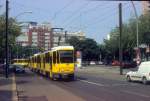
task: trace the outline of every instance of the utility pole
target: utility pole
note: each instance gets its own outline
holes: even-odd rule
[[[61,36],[59,36],[58,39],[58,47],[60,44]]]
[[[119,28],[120,32],[119,41],[119,54],[120,68],[120,75],[124,74],[123,73],[122,62],[122,56],[123,58],[122,53],[122,5],[123,4],[119,3]]]
[[[65,31],[65,43],[67,43],[67,31]]]
[[[6,21],[5,24],[6,22],[5,26],[6,24],[5,28],[6,27],[5,31],[6,29],[5,39],[6,37],[5,44],[5,50],[6,48],[5,53],[5,57],[6,61],[5,68],[5,75],[7,79],[8,77],[8,66],[9,68],[8,59],[8,14],[9,6],[8,8],[9,4],[9,2],[10,1],[6,0],[6,19],[5,17]]]
[[[61,32],[62,33],[63,32],[63,28],[51,28],[51,39],[52,37],[51,42],[51,48],[52,48],[54,43],[54,39],[55,35],[53,34],[57,34]],[[59,46],[60,44],[61,36],[58,35],[58,41],[57,45]],[[60,32],[56,32],[59,30],[60,30]]]

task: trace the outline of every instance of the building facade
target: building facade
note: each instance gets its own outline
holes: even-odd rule
[[[46,50],[50,49],[51,45],[50,47],[51,43],[50,45],[51,41],[50,42],[51,34],[51,26],[49,25],[42,24],[40,25],[33,26],[31,25],[29,26],[28,35],[28,42],[30,46],[35,46],[41,48],[42,50]]]
[[[23,34],[22,34],[17,38],[17,42],[19,45],[26,46],[34,46],[39,48],[43,50],[44,52],[44,50],[48,50],[52,48],[52,47],[66,45],[70,45],[66,43],[66,40],[74,36],[80,39],[81,40],[85,38],[85,36],[84,32],[78,31],[80,32],[67,32],[62,29],[64,28],[52,28],[50,24],[49,23],[39,24],[39,25],[35,22],[31,22],[23,28],[24,30]]]
[[[150,13],[150,1],[146,0],[148,1],[141,1],[142,3],[142,14],[145,14]]]
[[[22,46],[33,46],[41,48],[42,50],[46,50],[50,49],[51,45],[50,47],[51,44],[50,43],[51,41],[50,40],[51,34],[50,36],[51,32],[51,25],[48,23],[41,24],[39,25],[35,22],[30,22],[26,25],[27,24],[23,25],[22,29],[22,33],[18,38],[17,36],[16,43]]]
[[[51,30],[51,37],[52,35],[51,40],[51,45],[52,47],[65,45],[69,45],[70,44],[66,43],[66,40],[71,38],[72,37],[76,37],[80,39],[81,40],[85,39],[85,33],[80,31],[78,32],[71,32],[63,31],[60,27],[60,30],[54,31],[56,30]]]

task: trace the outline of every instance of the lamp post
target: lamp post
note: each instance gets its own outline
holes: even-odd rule
[[[29,13],[27,14],[32,14],[32,11],[24,11],[26,12],[22,12],[18,14],[18,15],[14,17],[15,20],[22,15],[26,14]]]
[[[140,56],[139,43],[139,30],[138,19],[138,15],[136,9],[136,8],[133,1],[131,0],[131,1],[134,11],[136,19],[136,33],[137,33],[136,37],[137,51],[137,61],[136,59],[137,63],[138,65],[139,63],[137,62],[140,62]]]
[[[22,12],[18,14],[18,15],[13,18],[16,20],[18,20],[16,19],[22,15],[29,13],[30,14],[33,12],[31,11],[24,11],[26,12]],[[18,61],[18,46],[17,48],[17,63]]]
[[[131,1],[134,11],[136,19],[136,28],[137,38],[136,36],[137,40],[136,38],[137,42],[137,48],[139,48],[139,39],[138,35],[139,37],[138,29],[139,31],[138,24],[138,15],[133,1],[131,0]]]

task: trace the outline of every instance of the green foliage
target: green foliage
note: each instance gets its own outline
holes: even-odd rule
[[[8,41],[9,47],[12,51],[14,47],[15,49],[14,45],[15,47],[15,41],[17,36],[21,34],[21,29],[17,23],[13,18],[9,18],[8,34]],[[4,15],[0,15],[0,58],[4,58],[5,56],[5,33],[6,35],[5,30],[6,26],[5,25],[5,16]]]
[[[75,48],[75,50],[80,51],[82,51],[82,55],[83,61],[99,60],[97,59],[99,59],[99,55],[100,53],[99,48],[96,42],[97,41],[92,40],[94,39],[87,38],[83,40],[79,40],[78,38],[74,37],[73,37],[68,40],[67,41],[69,44],[74,46]]]
[[[35,54],[39,52],[42,52],[40,48],[33,46],[25,46],[17,45],[12,46],[15,48],[12,48],[11,53],[12,51],[11,55],[12,53],[12,58],[27,58],[31,56],[33,56],[33,54]]]
[[[121,40],[123,51],[124,52],[128,52],[126,53],[130,54],[130,57],[133,57],[133,50],[135,46],[136,48],[136,40],[137,36],[136,27],[137,20],[132,18],[133,19],[130,19],[128,23],[124,23],[123,26],[122,41]],[[150,15],[142,15],[138,18],[139,32],[139,45],[142,44],[148,44],[149,46],[150,42]],[[110,38],[109,40],[105,39],[104,40],[104,45],[106,49],[105,49],[107,52],[107,54],[113,55],[118,51],[119,47],[119,29],[116,27],[117,28],[113,29],[112,30],[110,33]],[[119,54],[115,56],[117,57],[117,59]]]

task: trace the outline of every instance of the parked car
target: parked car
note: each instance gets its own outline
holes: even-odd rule
[[[133,81],[141,81],[144,83],[142,84],[147,84],[150,80],[150,61],[146,61],[148,62],[142,62],[139,66],[138,71],[131,71],[126,74],[126,77],[127,81],[130,81],[128,82]]]
[[[25,69],[24,68],[19,66],[15,66],[15,73],[25,73]]]
[[[112,62],[112,66],[120,66],[120,62],[117,60],[113,60]]]
[[[95,61],[90,61],[90,65],[95,65],[96,64]]]
[[[133,68],[137,66],[136,62],[130,61],[123,61],[122,63],[122,67],[125,68]],[[120,62],[117,60],[113,60],[112,62],[112,66],[120,66]]]
[[[122,63],[122,67],[125,68],[133,68],[137,67],[137,66],[136,62],[130,61],[126,61]]]
[[[13,73],[15,70],[15,66],[11,64],[9,64],[9,73]]]

